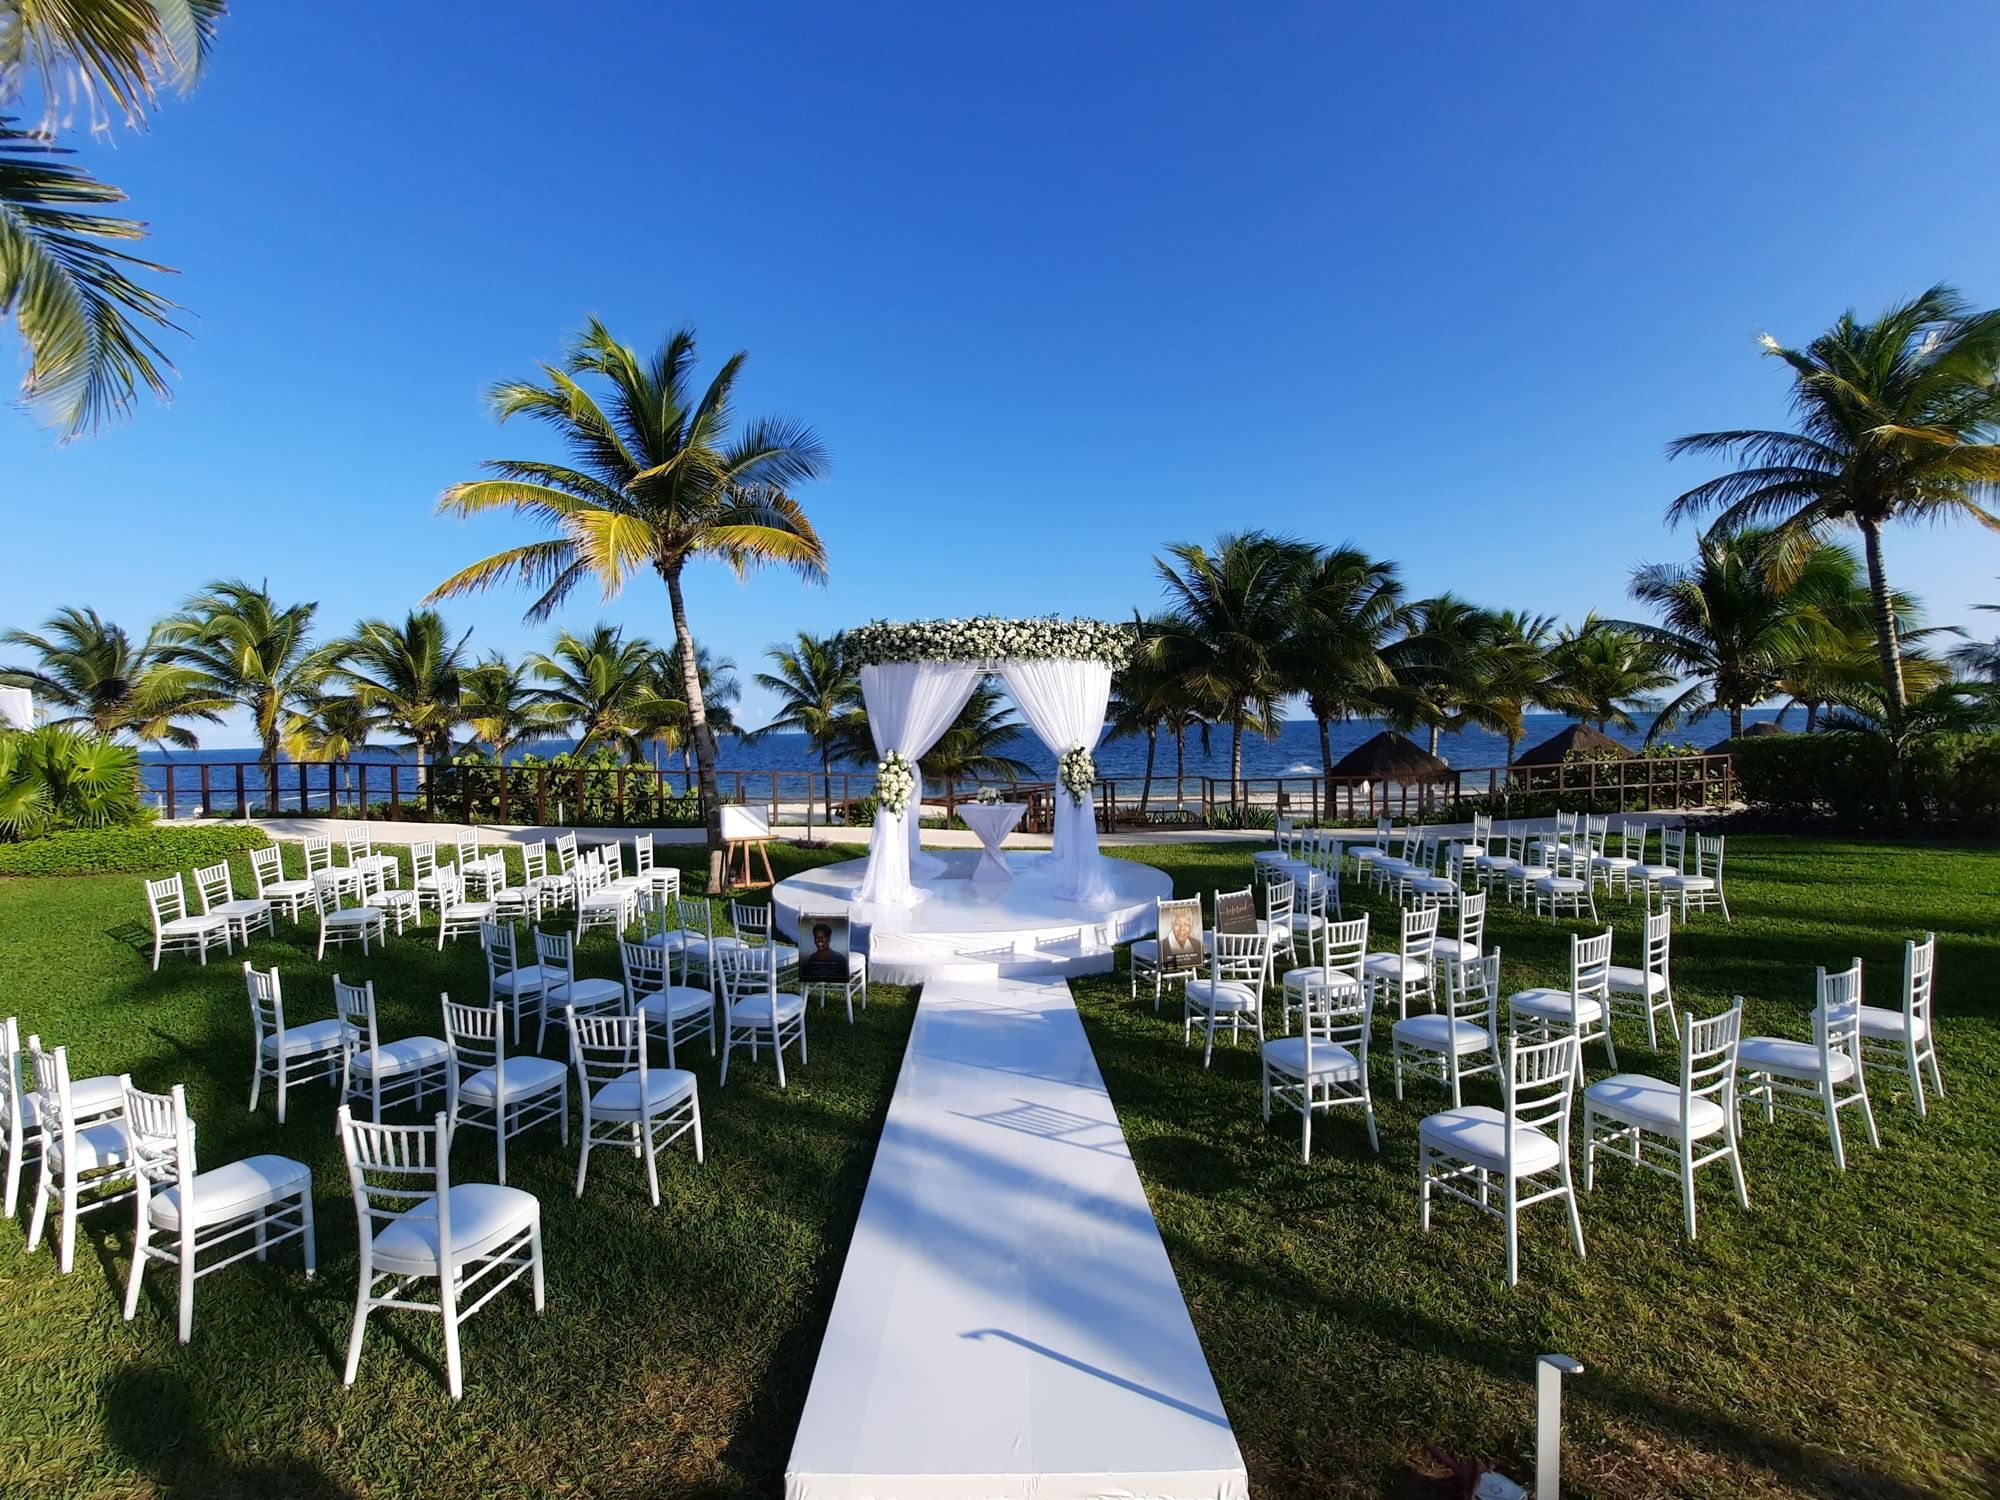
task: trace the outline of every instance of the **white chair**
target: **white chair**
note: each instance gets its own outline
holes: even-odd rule
[[[535,841],[522,846],[524,900],[532,909],[533,919],[538,920],[544,911],[559,908],[567,898],[570,883],[566,876],[550,873],[548,866],[548,845],[542,841]]]
[[[500,875],[490,883],[486,895],[494,903],[497,919],[506,923],[539,921],[543,910],[545,887],[526,867],[525,857],[523,879],[519,885],[510,885],[505,882],[504,854],[497,851],[487,856],[489,866],[498,861],[501,867]]]
[[[1504,1221],[1507,1285],[1517,1285],[1519,1272],[1519,1211],[1538,1202],[1565,1199],[1577,1256],[1586,1254],[1570,1166],[1570,1112],[1578,1067],[1575,1038],[1562,1036],[1533,1046],[1510,1041],[1501,1072],[1503,1107],[1461,1106],[1426,1117],[1420,1125],[1420,1229],[1430,1230],[1433,1194],[1442,1193]]]
[[[1704,1019],[1690,1018],[1678,1083],[1641,1074],[1619,1074],[1588,1086],[1584,1094],[1585,1154],[1584,1187],[1588,1192],[1594,1185],[1594,1159],[1599,1148],[1642,1167],[1676,1177],[1681,1185],[1687,1238],[1696,1238],[1695,1172],[1702,1166],[1725,1160],[1731,1165],[1739,1204],[1747,1210],[1749,1201],[1739,1146],[1739,1123],[1736,1090],[1743,1001],[1738,997],[1727,1012]],[[1696,1154],[1719,1137],[1720,1144]]]
[[[590,1015],[623,1011],[626,991],[619,981],[597,978],[576,978],[574,957],[577,938],[569,934],[538,931],[534,935],[538,961],[543,977],[536,1051],[541,1051],[550,1017],[563,1018],[569,1011]]]
[[[461,1124],[492,1130],[496,1138],[497,1176],[503,1185],[506,1181],[508,1140],[554,1118],[564,1145],[568,1142],[568,1071],[561,1062],[537,1056],[507,1057],[503,1007],[497,1003],[481,1006],[454,1003],[443,993],[441,1008],[449,1061],[447,1070],[448,1122],[454,1137]]]
[[[1556,865],[1558,855],[1568,852],[1569,846],[1579,833],[1580,815],[1576,812],[1557,809],[1554,815],[1552,832],[1530,840],[1527,851],[1533,862],[1550,866]]]
[[[553,873],[567,882],[574,871],[578,860],[578,841],[575,832],[567,832],[558,836],[555,842],[556,866]]]
[[[339,1123],[359,1224],[360,1262],[356,1308],[343,1382],[352,1386],[357,1375],[368,1315],[377,1309],[390,1308],[438,1314],[442,1317],[448,1390],[453,1401],[463,1394],[459,1325],[523,1275],[531,1276],[536,1312],[545,1304],[540,1208],[528,1192],[496,1184],[452,1184],[449,1169],[449,1123],[443,1112],[424,1127],[358,1123],[342,1105]],[[437,1301],[418,1300],[411,1291],[413,1282],[438,1281]]]
[[[586,859],[579,862],[572,876],[574,888],[573,900],[577,916],[577,930],[579,937],[593,927],[604,926],[621,936],[636,918],[638,901],[634,888],[611,885],[606,867],[600,859]]]
[[[188,913],[182,876],[177,873],[163,879],[146,881],[146,891],[154,937],[152,967],[157,972],[163,952],[197,951],[205,967],[209,946],[219,944],[231,952],[228,920],[218,915],[192,915]]]
[[[411,845],[412,887],[418,896],[419,908],[439,906],[442,893],[441,871],[437,858],[435,841],[416,841]]]
[[[1722,877],[1725,839],[1721,836],[1697,835],[1692,868],[1685,873],[1664,875],[1657,883],[1667,904],[1678,898],[1681,918],[1685,922],[1690,911],[1719,907],[1726,921],[1733,921],[1728,910]]]
[[[1319,962],[1286,970],[1280,980],[1284,1030],[1289,1034],[1293,1009],[1308,1002],[1309,998],[1323,992],[1351,992],[1368,988],[1365,972],[1370,916],[1365,913],[1358,918],[1330,923],[1321,936]]]
[[[33,1084],[23,1085],[21,1044],[16,1016],[0,1017],[0,1134],[5,1144],[4,1216],[12,1220],[17,1207],[22,1173],[31,1159],[39,1161],[42,1145],[40,1105]],[[70,1116],[81,1124],[122,1113],[124,1081],[119,1075],[105,1075],[70,1081]]]
[[[768,1043],[772,1049],[780,1088],[786,1087],[784,1048],[796,1040],[802,1067],[808,1062],[806,1035],[806,1002],[803,994],[779,991],[774,949],[740,947],[717,950],[723,1012],[723,1038],[720,1083],[725,1086],[732,1052],[739,1046],[748,1046],[754,1061],[760,1046]]]
[[[250,851],[250,860],[258,898],[284,908],[288,919],[297,922],[305,906],[312,901],[313,883],[305,879],[289,879],[283,874],[282,849],[277,845]]]
[[[306,1164],[276,1154],[260,1154],[197,1173],[193,1123],[188,1116],[183,1085],[176,1084],[166,1096],[127,1088],[125,1118],[134,1166],[136,1211],[133,1255],[122,1312],[128,1323],[136,1316],[146,1264],[157,1259],[178,1267],[179,1343],[191,1342],[195,1280],[250,1256],[264,1262],[273,1246],[302,1239],[305,1274],[310,1279],[316,1271],[312,1176]]]
[[[341,1021],[343,1049],[340,1092],[343,1109],[350,1100],[365,1100],[370,1104],[371,1118],[379,1123],[384,1109],[409,1101],[420,1107],[429,1092],[448,1093],[449,1049],[441,1038],[420,1034],[385,1043],[380,1042],[372,980],[358,986],[343,983],[336,973],[332,980],[337,1015]]]
[[[1129,998],[1136,999],[1138,982],[1142,975],[1150,976],[1156,1013],[1160,1007],[1164,986],[1174,982],[1185,983],[1199,972],[1193,961],[1162,964],[1160,956],[1160,938],[1163,924],[1168,921],[1167,907],[1178,903],[1156,898],[1155,935],[1150,938],[1139,939],[1129,945],[1128,962],[1128,984]]]
[[[1611,1068],[1616,1069],[1617,1061],[1609,1021],[1608,975],[1614,930],[1607,928],[1603,933],[1587,938],[1573,932],[1570,937],[1570,979],[1568,988],[1536,987],[1514,993],[1508,1000],[1510,1037],[1544,1041],[1561,1036],[1572,1036],[1577,1044],[1575,1054],[1581,1080],[1581,1051],[1586,1042],[1602,1039]]]
[[[1274,969],[1281,963],[1288,963],[1296,954],[1294,917],[1299,914],[1295,911],[1296,883],[1288,877],[1267,875],[1259,882],[1262,888],[1264,915],[1258,919],[1258,930],[1266,934],[1270,941]]]
[[[1396,953],[1372,953],[1366,961],[1365,972],[1371,988],[1377,990],[1375,1010],[1382,1011],[1382,990],[1386,987],[1395,999],[1397,1019],[1406,1018],[1411,999],[1431,1000],[1433,996],[1433,976],[1436,964],[1432,955],[1439,919],[1439,909],[1433,906],[1406,910],[1401,915],[1400,947]]]
[[[481,940],[489,982],[488,1003],[502,1006],[512,1013],[512,1040],[518,1045],[520,1039],[522,1012],[525,1006],[539,1019],[543,1004],[543,994],[551,978],[559,980],[564,976],[543,969],[539,962],[523,965],[519,960],[516,930],[511,921],[496,920],[482,924]]]
[[[1665,910],[1647,913],[1644,925],[1644,951],[1640,968],[1612,965],[1607,971],[1607,986],[1613,1020],[1630,1013],[1645,1020],[1649,1050],[1658,1050],[1657,1017],[1664,1013],[1669,1034],[1678,1037],[1678,1025],[1673,1002],[1670,975],[1671,915]],[[1629,1003],[1620,997],[1631,997]]]
[[[1813,1013],[1814,1041],[1809,1043],[1757,1035],[1741,1041],[1738,1055],[1741,1097],[1745,1103],[1760,1107],[1766,1123],[1772,1122],[1778,1109],[1824,1116],[1837,1169],[1845,1171],[1845,1155],[1839,1120],[1840,1109],[1859,1106],[1872,1147],[1881,1148],[1867,1091],[1862,1059],[1861,1011],[1862,965],[1856,957],[1848,970],[1830,974],[1822,967],[1816,971],[1817,1005]]]
[[[769,903],[734,900],[730,903],[730,918],[738,936],[748,945],[754,948],[772,944],[776,951],[775,963],[781,980],[798,966],[799,953],[796,945],[776,940],[772,929],[773,909]]]
[[[1430,878],[1435,874],[1430,865],[1433,838],[1429,830],[1408,830],[1400,842],[1398,856],[1375,861],[1371,867],[1371,875],[1392,901],[1400,905],[1408,904],[1413,898],[1413,883],[1420,878]]]
[[[731,935],[716,935],[713,925],[713,909],[705,898],[677,898],[676,903],[679,925],[668,935],[672,940],[666,946],[680,958],[683,982],[693,984],[697,975],[713,989],[719,990],[719,958],[728,953],[742,950],[747,946],[741,938]]]
[[[1443,961],[1444,1009],[1399,1020],[1390,1027],[1396,1098],[1403,1099],[1403,1076],[1406,1068],[1419,1076],[1436,1079],[1448,1089],[1454,1109],[1462,1103],[1462,1081],[1498,1069],[1497,1003],[1499,991],[1500,949],[1467,961],[1452,955]]]
[[[376,852],[373,847],[372,834],[365,825],[357,829],[346,832],[344,837],[347,865],[361,874],[365,882],[370,876],[377,876],[384,885],[393,888],[400,887],[401,875],[400,864],[393,855]]]
[[[1686,831],[1684,827],[1663,827],[1659,829],[1660,857],[1657,862],[1648,863],[1644,861],[1628,870],[1628,900],[1630,895],[1629,882],[1636,880],[1642,900],[1649,910],[1654,907],[1653,894],[1667,877],[1680,875],[1685,865]]]
[[[1412,904],[1423,906],[1449,907],[1456,904],[1461,894],[1457,878],[1459,859],[1455,847],[1443,849],[1435,835],[1427,833],[1420,844],[1418,866],[1403,880],[1400,887]]]
[[[1594,890],[1589,871],[1595,848],[1587,831],[1554,848],[1550,856],[1552,872],[1533,881],[1533,908],[1538,915],[1546,908],[1551,921],[1557,920],[1566,908],[1574,919],[1595,921],[1597,917],[1594,900]]]
[[[1471,884],[1476,875],[1478,861],[1493,851],[1493,826],[1490,814],[1474,814],[1471,820],[1471,829],[1468,838],[1456,844],[1456,864],[1455,871],[1462,886]]]
[[[1903,980],[1903,1003],[1900,1010],[1866,1005],[1860,1007],[1861,1060],[1864,1067],[1888,1068],[1907,1073],[1915,1105],[1920,1116],[1927,1113],[1923,1072],[1928,1069],[1932,1088],[1943,1098],[1944,1092],[1936,1054],[1932,1009],[1936,947],[1936,933],[1927,933],[1923,941],[1906,941]]]
[[[362,887],[360,870],[335,865],[332,840],[326,836],[310,836],[302,840],[308,879],[318,887],[330,888],[337,896],[360,895]]]
[[[693,1073],[679,1068],[653,1069],[648,1065],[647,1024],[644,1015],[572,1015],[567,1018],[572,1059],[582,1101],[583,1139],[576,1181],[576,1196],[582,1198],[591,1150],[604,1145],[645,1157],[650,1203],[660,1206],[657,1151],[684,1134],[692,1133],[696,1163],[704,1161],[697,1083]]]
[[[235,898],[229,864],[225,861],[195,869],[195,882],[203,915],[222,918],[225,922],[232,942],[240,940],[248,947],[251,932],[260,930],[275,935],[274,919],[270,901],[260,898]]]
[[[1356,879],[1360,880],[1370,876],[1369,867],[1372,863],[1387,857],[1393,830],[1392,820],[1380,817],[1376,822],[1372,842],[1358,843],[1347,846],[1346,852],[1354,858]]]
[[[365,904],[349,907],[340,906],[344,894],[334,884],[314,884],[313,902],[319,921],[316,959],[323,959],[328,944],[339,946],[358,941],[365,957],[369,952],[371,942],[386,943],[386,921],[383,909]]]
[[[1475,876],[1480,890],[1489,894],[1497,884],[1505,897],[1510,878],[1525,862],[1526,837],[1509,829],[1495,844],[1489,835],[1488,852],[1473,860]]]
[[[39,1248],[51,1197],[61,1196],[61,1217],[58,1235],[59,1270],[66,1275],[73,1269],[76,1227],[80,1215],[126,1201],[132,1194],[132,1170],[129,1134],[123,1115],[124,1094],[130,1077],[119,1077],[120,1104],[116,1113],[85,1122],[74,1104],[65,1046],[44,1052],[35,1036],[27,1041],[36,1081],[35,1101],[41,1144],[37,1187],[26,1244],[29,1252]]]
[[[1440,936],[1432,939],[1431,955],[1440,962],[1456,961],[1473,962],[1480,957],[1484,949],[1484,928],[1489,895],[1484,892],[1464,892],[1457,903],[1455,936]]]
[[[1606,849],[1594,853],[1590,861],[1589,875],[1593,883],[1602,880],[1608,895],[1622,890],[1630,900],[1633,872],[1642,864],[1647,838],[1647,827],[1642,821],[1626,820],[1621,823],[1619,831],[1619,854],[1613,855]]]
[[[1531,842],[1521,841],[1522,853],[1520,859],[1503,872],[1504,893],[1510,902],[1518,899],[1523,906],[1529,905],[1540,881],[1552,878],[1559,873],[1555,861],[1556,853],[1561,847],[1560,840],[1544,839]],[[1517,842],[1509,839],[1510,859]]]
[[[506,888],[506,871],[504,854],[499,851],[485,851],[475,844],[469,857],[462,858],[458,866],[458,872],[463,893],[467,899],[492,900],[496,892]]]
[[[255,1035],[253,1081],[248,1108],[253,1114],[258,1108],[262,1085],[268,1077],[275,1083],[278,1124],[285,1123],[289,1088],[300,1083],[333,1082],[339,1077],[344,1059],[343,1022],[336,1017],[288,1027],[286,1020],[278,968],[258,972],[247,960],[243,968]]]
[[[640,942],[623,941],[620,945],[627,1013],[645,1017],[650,1027],[656,1024],[666,1038],[668,1067],[677,1067],[677,1049],[683,1040],[706,1031],[714,1057],[718,1049],[715,1021],[716,999],[710,989],[674,983],[672,958],[660,948]]]
[[[382,912],[385,926],[393,918],[395,934],[401,936],[407,926],[419,924],[422,918],[419,894],[413,889],[390,884],[380,865],[368,864],[361,869],[362,905]]]
[[[649,890],[659,898],[678,899],[681,889],[681,871],[677,868],[655,864],[655,838],[649,832],[633,836],[635,879],[641,883],[641,888]]]
[[[496,920],[495,904],[489,900],[473,900],[466,896],[460,874],[453,870],[441,870],[439,874],[440,888],[440,902],[437,947],[440,952],[448,939],[467,934],[480,934],[486,926]]]
[[[1209,943],[1209,970],[1207,978],[1190,980],[1184,987],[1184,1046],[1191,1037],[1197,1012],[1202,1016],[1205,1034],[1203,1068],[1210,1066],[1216,1027],[1220,1020],[1227,1019],[1232,1043],[1238,1038],[1244,1020],[1252,1022],[1260,1046],[1263,1040],[1262,1019],[1263,992],[1270,979],[1272,963],[1272,934],[1259,931],[1246,933],[1216,932]]]
[[[1380,1149],[1369,1084],[1368,1057],[1372,1018],[1372,993],[1364,984],[1317,987],[1308,992],[1301,1008],[1300,1033],[1263,1041],[1260,1050],[1264,1121],[1268,1124],[1274,1101],[1301,1114],[1301,1160],[1310,1162],[1313,1113],[1355,1104],[1363,1110],[1372,1150]]]

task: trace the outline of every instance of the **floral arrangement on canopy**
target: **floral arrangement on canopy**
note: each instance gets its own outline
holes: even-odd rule
[[[847,658],[855,667],[909,661],[960,662],[1053,660],[1103,661],[1115,670],[1128,662],[1137,641],[1132,625],[1053,616],[1016,619],[982,616],[912,622],[876,621],[844,631],[842,639]]]

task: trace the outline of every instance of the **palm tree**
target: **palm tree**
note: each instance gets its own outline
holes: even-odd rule
[[[1221,536],[1213,553],[1196,543],[1174,544],[1155,564],[1171,605],[1162,634],[1151,643],[1151,650],[1175,670],[1192,707],[1231,730],[1232,803],[1241,793],[1243,734],[1247,728],[1273,737],[1282,725],[1281,702],[1286,690],[1284,643],[1289,635],[1295,586],[1312,562],[1314,549],[1304,543],[1257,532]]]
[[[705,644],[695,643],[696,672],[711,734],[718,739],[726,736],[743,737],[733,711],[742,694],[734,659],[714,656]],[[654,740],[664,749],[681,751],[684,774],[693,775],[689,759],[693,742],[684,705],[674,698],[676,684],[683,680],[678,651],[656,648],[652,659],[661,697],[675,701],[676,707],[660,724]]]
[[[549,722],[571,725],[580,732],[574,753],[581,758],[600,745],[616,748],[633,759],[643,759],[643,742],[656,736],[681,703],[662,697],[655,670],[654,647],[642,638],[625,639],[620,628],[601,623],[583,637],[564,630],[558,634],[549,653],[533,653],[525,660],[528,671],[545,684],[536,694]]]
[[[1894,721],[1906,698],[1893,600],[1882,553],[1882,529],[1894,520],[1967,517],[2000,531],[2000,520],[1980,503],[2000,486],[2000,309],[1976,312],[1952,289],[1942,284],[1861,323],[1851,311],[1803,350],[1787,349],[1766,333],[1764,351],[1791,367],[1798,431],[1734,430],[1688,435],[1669,445],[1669,455],[1720,453],[1745,465],[1680,495],[1669,507],[1670,518],[1717,510],[1712,534],[1771,524],[1781,576],[1801,563],[1801,544],[1847,524],[1862,534],[1888,718]]]
[[[259,760],[265,791],[275,809],[280,745],[290,714],[308,711],[338,656],[336,648],[315,647],[310,636],[316,603],[278,604],[264,587],[237,580],[221,580],[191,598],[159,629],[163,649],[173,664],[190,669],[195,689],[211,701],[242,708],[249,716],[259,747]]]
[[[1486,611],[1450,593],[1416,601],[1404,614],[1404,635],[1384,645],[1382,653],[1390,680],[1374,694],[1371,706],[1391,728],[1403,733],[1426,732],[1428,752],[1437,755],[1440,733],[1466,723],[1466,708],[1483,679],[1495,674],[1482,658],[1492,650],[1492,618]]]
[[[376,721],[358,697],[345,693],[319,693],[289,714],[284,737],[285,753],[295,761],[322,760],[342,769],[342,783],[350,780],[344,772],[355,752],[363,747]]]
[[[423,609],[410,611],[402,625],[380,619],[359,621],[353,636],[331,647],[338,660],[333,674],[346,685],[367,716],[368,726],[398,735],[414,746],[419,785],[424,781],[427,762],[448,757],[452,732],[462,721],[463,676],[468,666],[466,646],[470,630],[453,642],[438,611]]]
[[[496,650],[461,671],[460,721],[492,752],[496,762],[504,763],[507,752],[519,743],[537,737],[546,726],[545,717],[539,710],[535,690],[526,683],[526,663],[511,662]]]
[[[1554,679],[1552,664],[1555,619],[1505,609],[1489,614],[1489,624],[1471,660],[1475,685],[1462,708],[1462,720],[1502,734],[1507,744],[1506,766],[1511,769],[1521,740],[1526,736],[1525,715],[1536,706],[1571,712],[1584,707]]]
[[[745,737],[748,744],[776,732],[802,733],[820,755],[825,813],[831,822],[831,766],[834,756],[859,733],[866,733],[857,672],[847,663],[841,636],[821,637],[800,630],[791,646],[773,645],[765,653],[774,670],[754,676],[755,685],[778,698],[778,713],[761,729]]]
[[[1661,708],[1647,734],[1648,744],[1683,722],[1694,723],[1714,712],[1727,712],[1732,739],[1742,734],[1742,710],[1774,696],[1788,668],[1833,633],[1819,610],[1829,596],[1839,593],[1843,569],[1825,545],[1812,544],[1779,575],[1766,566],[1773,552],[1770,532],[1756,531],[1703,539],[1691,565],[1657,564],[1641,566],[1631,575],[1630,594],[1660,613],[1659,623],[1612,621],[1658,651],[1664,661],[1693,682]]]
[[[1317,553],[1295,581],[1290,628],[1282,647],[1286,687],[1302,694],[1318,728],[1324,775],[1331,779],[1334,769],[1329,725],[1375,708],[1380,692],[1394,681],[1384,651],[1394,632],[1408,621],[1395,563],[1374,560],[1358,549],[1346,544]]]
[[[1989,642],[1974,642],[1955,649],[1949,654],[1948,661],[1971,676],[1983,678],[1994,688],[2000,688],[2000,638]],[[1972,606],[1981,611],[2000,612],[2000,604],[1983,604]]]
[[[106,739],[125,733],[142,742],[161,742],[192,750],[199,740],[180,720],[220,721],[217,707],[200,692],[190,673],[166,660],[158,626],[135,648],[126,630],[102,619],[94,609],[63,608],[46,621],[40,633],[9,629],[0,640],[36,654],[38,665],[0,668],[0,686],[26,688],[52,708],[66,711],[48,722],[67,728],[87,726]]]
[[[1136,645],[1132,656],[1115,675],[1104,737],[1106,741],[1145,736],[1146,752],[1139,811],[1143,819],[1148,810],[1155,772],[1159,735],[1179,697],[1177,679],[1165,660],[1147,647],[1167,626],[1161,616],[1148,619],[1135,612],[1133,623]]]
[[[708,826],[710,889],[725,883],[714,739],[703,698],[682,587],[684,568],[698,557],[722,560],[740,574],[768,562],[790,566],[810,580],[825,576],[825,547],[790,491],[826,472],[827,454],[809,427],[777,418],[754,419],[731,436],[731,397],[747,356],[740,352],[725,362],[704,390],[694,388],[696,341],[692,328],[673,333],[651,361],[643,361],[594,318],[559,366],[542,366],[543,382],[504,382],[490,397],[500,421],[523,414],[556,430],[575,466],[528,460],[498,460],[484,465],[490,477],[453,485],[439,500],[440,511],[464,516],[505,509],[538,520],[556,535],[491,555],[449,577],[432,592],[431,599],[480,590],[510,578],[538,592],[527,618],[543,620],[587,577],[614,597],[633,573],[651,568],[666,588],[681,657],[682,685]],[[602,405],[582,381],[601,381],[609,399]]]
[[[947,813],[955,800],[955,783],[958,779],[1000,778],[1012,784],[1033,768],[1025,761],[1005,753],[1019,732],[1019,724],[999,692],[990,682],[981,682],[951,725],[922,759],[926,774],[946,779]]]
[[[1799,656],[1786,666],[1778,688],[1789,700],[1779,715],[1780,722],[1793,704],[1805,707],[1807,732],[1816,728],[1822,710],[1850,696],[1872,674],[1878,685],[1882,680],[1873,627],[1873,599],[1859,559],[1849,548],[1827,544],[1822,550],[1823,577],[1814,610],[1825,627],[1806,642]],[[1898,643],[1902,651],[1906,694],[1919,695],[1947,679],[1941,662],[1912,649],[1941,631],[1922,625],[1922,610],[1914,598],[1900,591],[1891,591]]]
[[[1606,621],[1591,612],[1578,627],[1563,627],[1548,651],[1552,695],[1569,705],[1581,722],[1603,729],[1612,725],[1629,730],[1636,726],[1628,706],[1647,708],[1649,696],[1674,684],[1677,678],[1652,645],[1630,632]]]
[[[22,396],[70,438],[131,407],[141,384],[165,398],[170,365],[152,334],[173,329],[176,304],[134,280],[132,274],[169,269],[113,247],[145,237],[143,223],[102,213],[101,206],[122,201],[125,194],[58,158],[70,154],[53,143],[53,128],[62,110],[83,99],[93,125],[104,123],[115,109],[131,124],[140,124],[165,84],[190,89],[200,73],[226,0],[74,0],[58,5],[15,3],[0,7],[0,316],[12,314],[29,359]],[[43,91],[42,126],[29,129],[14,112],[32,83]]]

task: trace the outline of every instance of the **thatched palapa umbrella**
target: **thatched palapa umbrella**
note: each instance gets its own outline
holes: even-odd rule
[[[1594,727],[1583,724],[1573,724],[1516,757],[1514,766],[1545,766],[1563,764],[1573,752],[1580,756],[1606,756],[1617,759],[1635,758],[1633,750]]]

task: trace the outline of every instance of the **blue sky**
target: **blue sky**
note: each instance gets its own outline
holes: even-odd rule
[[[1985,305],[1999,300],[2000,201],[1983,188],[2000,153],[2000,113],[1937,59],[1995,55],[2000,10],[1958,5],[919,6],[369,3],[249,5],[227,19],[202,89],[85,160],[130,192],[192,318],[173,402],[63,449],[19,415],[0,417],[0,500],[9,533],[0,623],[31,624],[62,603],[89,603],[137,629],[209,577],[239,573],[319,604],[328,627],[400,612],[460,563],[531,534],[520,522],[436,518],[434,496],[485,458],[547,452],[539,432],[493,424],[481,396],[493,379],[530,374],[593,311],[642,346],[692,321],[710,362],[749,349],[742,408],[808,419],[833,451],[834,474],[802,495],[831,549],[828,585],[702,569],[688,589],[698,634],[752,670],[769,641],[885,615],[1069,612],[1116,616],[1158,600],[1151,559],[1162,543],[1259,525],[1398,558],[1412,588],[1561,613],[1621,612],[1632,565],[1687,554],[1694,536],[1663,527],[1663,504],[1705,472],[1662,456],[1677,433],[1783,420],[1784,381],[1752,343],[1760,329],[1802,342],[1850,305],[1867,312],[1945,278]],[[1949,623],[2000,593],[2000,539],[1959,527],[1892,534],[1890,575]],[[479,648],[529,649],[548,637],[510,592],[447,606]],[[579,594],[561,620],[669,633],[663,592],[643,582],[613,604]]]

